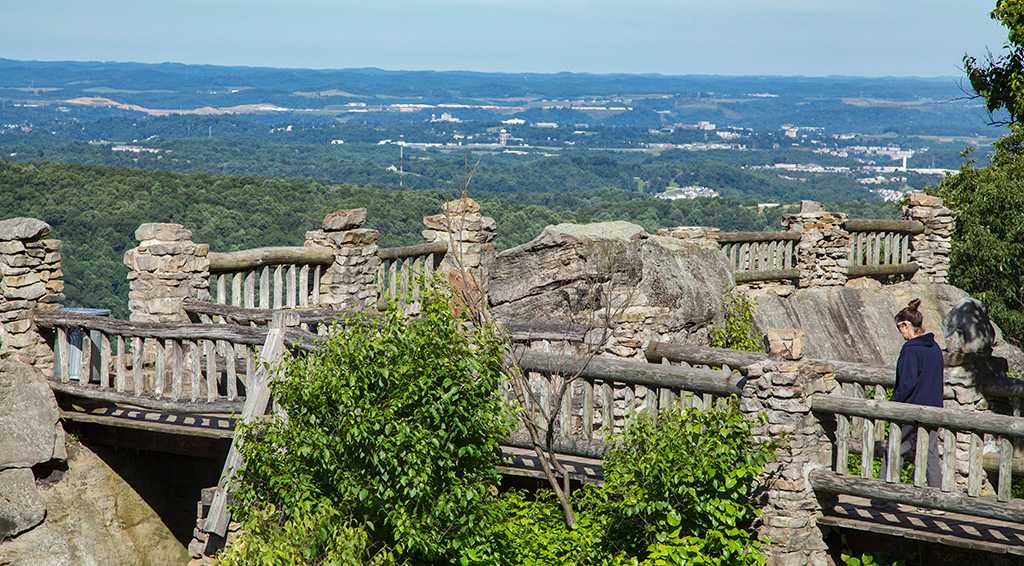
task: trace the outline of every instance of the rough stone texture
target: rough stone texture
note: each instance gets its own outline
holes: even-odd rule
[[[0,361],[0,470],[11,468],[27,468],[62,455],[58,452],[63,450],[64,436],[59,424],[59,414],[56,402],[43,374],[34,367],[8,359]]]
[[[681,227],[663,228],[657,230],[656,235],[675,238],[698,245],[698,246],[710,249],[719,249],[718,240],[720,229],[707,227],[695,226],[679,226]]]
[[[481,216],[479,203],[468,197],[443,203],[440,214],[423,217],[425,229],[422,233],[427,242],[444,242],[448,244],[448,250],[439,270],[447,273],[452,287],[461,294],[463,299],[477,301],[488,292],[490,281],[490,272],[495,256],[494,240],[496,231],[496,224],[493,218]]]
[[[60,481],[48,487],[37,488],[47,510],[46,519],[33,529],[11,540],[0,543],[0,561],[12,566],[146,565],[185,564],[189,557],[185,547],[175,538],[148,504],[121,478],[98,457],[83,445],[72,445],[68,470]]]
[[[160,223],[147,223],[139,226],[134,234],[140,245],[125,252],[123,262],[128,267],[130,320],[144,322],[185,322],[189,320],[183,306],[185,298],[209,300],[209,272],[208,245],[193,243],[191,231],[178,224]]]
[[[758,484],[763,513],[755,525],[761,538],[769,541],[764,549],[768,566],[828,564],[827,546],[816,523],[821,511],[821,504],[808,479],[809,473],[816,468],[828,468],[831,463],[831,445],[825,431],[811,412],[810,397],[817,393],[831,393],[838,388],[830,364],[812,363],[801,359],[805,335],[800,329],[770,330],[766,340],[771,358],[748,368],[748,378],[741,393],[740,408],[753,424],[753,434],[755,442],[780,441],[773,461],[767,464]]]
[[[51,230],[50,226],[45,222],[41,220],[32,218],[18,217],[0,221],[0,240],[36,240],[49,234]]]
[[[35,487],[35,479],[32,470],[27,468],[13,468],[0,471],[0,502],[4,502],[0,507],[0,540],[16,536],[42,522],[46,514],[46,507]]]
[[[651,236],[639,226],[624,221],[582,225],[564,224],[547,227],[535,240],[499,253],[492,270],[490,293],[491,310],[499,320],[553,319],[603,328],[611,305],[612,328],[603,345],[603,353],[622,357],[640,357],[644,346],[652,339],[706,343],[709,328],[721,317],[723,297],[733,286],[730,270],[722,253],[669,237]]]
[[[812,201],[801,201],[801,213],[785,215],[783,223],[790,231],[796,231],[802,235],[797,247],[797,267],[800,272],[798,287],[840,286],[846,283],[849,260],[849,250],[850,234],[842,227],[848,217],[844,214],[825,211],[819,203]]]
[[[914,281],[938,283],[947,283],[948,277],[952,234],[955,228],[955,221],[952,211],[944,206],[941,198],[920,192],[912,192],[909,196],[908,205],[903,208],[903,218],[922,222],[925,226],[925,231],[921,234],[914,235],[911,244],[911,259],[918,264],[919,269],[914,276]]]
[[[53,370],[53,352],[32,321],[32,309],[44,310],[58,308],[64,299],[63,272],[61,266],[60,241],[46,238],[50,231],[50,226],[40,220],[29,218],[15,218],[0,221],[0,355],[12,357],[48,372]]]
[[[376,305],[378,298],[376,283],[377,271],[380,265],[378,250],[379,231],[361,227],[366,219],[366,209],[336,210],[325,217],[323,229],[306,232],[305,245],[331,248],[336,251],[334,263],[324,271],[320,279],[320,301],[322,306],[343,309],[370,309]]]

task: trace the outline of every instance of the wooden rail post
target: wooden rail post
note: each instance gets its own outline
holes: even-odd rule
[[[760,481],[764,504],[757,528],[761,537],[768,537],[769,543],[764,547],[770,565],[809,564],[827,564],[827,546],[817,525],[820,505],[808,478],[813,469],[829,469],[832,457],[829,442],[825,431],[811,413],[811,396],[817,393],[827,393],[837,388],[831,364],[802,360],[804,333],[798,329],[770,330],[765,339],[770,358],[746,367],[747,379],[741,394],[740,409],[754,422],[754,440],[761,442],[778,442],[775,459],[767,465]]]
[[[275,311],[260,357],[260,367],[253,376],[249,384],[240,422],[245,423],[250,422],[260,416],[268,414],[271,400],[270,384],[277,364],[283,357],[286,349],[285,340],[285,330],[299,325],[299,314],[292,310]],[[234,474],[242,464],[241,447],[241,439],[237,434],[233,440],[202,531],[215,536],[207,540],[206,553],[212,552],[211,543],[224,544],[230,521],[230,511],[228,507],[228,490]]]

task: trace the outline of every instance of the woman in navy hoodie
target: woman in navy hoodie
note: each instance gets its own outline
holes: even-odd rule
[[[923,328],[923,314],[918,310],[921,300],[915,299],[895,315],[896,328],[905,340],[901,349],[896,368],[896,385],[891,401],[937,407],[943,407],[943,355],[931,332],[925,332]],[[941,487],[941,469],[939,458],[937,430],[930,430],[929,435],[929,449],[926,474],[929,487]],[[917,426],[912,424],[901,426],[902,435],[901,452],[905,457],[910,456],[916,445]]]

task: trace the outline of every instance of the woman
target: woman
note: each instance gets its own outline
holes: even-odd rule
[[[943,407],[943,358],[942,353],[931,332],[925,332],[923,325],[923,314],[918,310],[922,301],[915,299],[895,315],[896,328],[905,340],[900,352],[896,368],[896,385],[891,401],[937,407]],[[939,461],[937,430],[930,430],[929,435],[929,449],[926,474],[929,487],[941,487],[941,467]],[[913,451],[916,446],[917,427],[911,423],[901,427],[902,434],[901,453],[906,457],[913,458]]]

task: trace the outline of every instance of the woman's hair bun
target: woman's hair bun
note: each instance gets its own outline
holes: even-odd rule
[[[908,303],[908,308],[913,311],[917,311],[921,303],[921,301],[919,298],[915,298]]]

